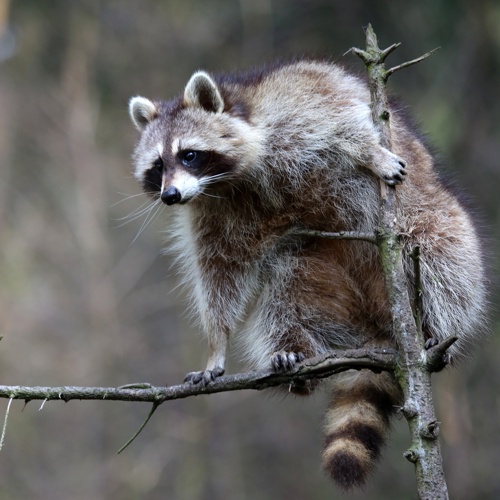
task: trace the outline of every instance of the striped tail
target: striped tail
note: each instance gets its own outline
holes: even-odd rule
[[[375,374],[367,369],[359,371],[349,371],[335,379],[332,402],[326,414],[326,436],[323,457],[323,467],[340,487],[345,490],[364,484],[380,455],[390,424],[390,418],[401,399],[400,390],[392,376],[387,373]]]

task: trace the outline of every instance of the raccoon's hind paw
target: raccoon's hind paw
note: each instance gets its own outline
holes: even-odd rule
[[[441,357],[441,359],[435,360],[427,367],[433,372],[438,372],[444,369],[444,368],[452,363],[452,356],[449,352],[445,352]],[[438,345],[440,341],[434,337],[429,337],[425,342],[424,347],[426,351]]]
[[[305,358],[304,354],[300,352],[297,353],[293,352],[275,352],[271,357],[271,366],[274,371],[279,372],[292,370],[296,368]]]
[[[184,383],[189,383],[195,385],[205,386],[216,379],[224,374],[224,369],[220,368],[216,368],[213,370],[209,370],[193,372],[188,373],[184,379]]]
[[[424,348],[427,350],[435,346],[439,343],[439,341],[438,339],[434,337],[430,337],[425,341]]]
[[[407,174],[406,167],[406,162],[396,155],[384,148],[380,147],[373,155],[373,160],[372,170],[388,185],[393,186],[402,183]]]

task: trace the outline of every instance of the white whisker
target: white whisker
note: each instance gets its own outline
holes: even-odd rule
[[[210,197],[212,198],[223,199],[226,197],[214,195],[204,192],[203,192],[199,195],[204,196]]]
[[[122,193],[118,193],[120,196],[124,196],[124,198],[112,204],[109,208],[112,208],[130,199],[135,198],[141,196],[147,196],[147,193],[141,192],[140,193],[132,194]]]
[[[221,180],[226,180],[226,179],[231,177],[231,173],[220,173],[222,174],[218,174],[208,177],[206,177],[200,180],[200,183],[205,186],[205,185],[209,185],[213,183],[217,182]]]
[[[117,226],[118,228],[123,226],[141,217],[149,212],[158,201],[154,201],[148,200],[145,202],[133,212],[123,217],[114,219],[112,220],[119,221],[125,221]]]
[[[130,245],[134,243],[142,233],[155,219],[164,206],[159,197],[157,200],[153,202],[149,208],[145,212],[146,216],[139,229],[136,235],[132,241]]]
[[[236,185],[230,181],[236,178],[232,172],[225,172],[208,177],[203,178],[199,181],[202,187],[206,187],[221,181],[223,181],[229,184],[234,188],[239,189]],[[205,193],[207,196],[218,197],[214,195],[209,195],[208,193]]]

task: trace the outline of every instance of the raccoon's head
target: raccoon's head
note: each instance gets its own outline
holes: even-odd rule
[[[142,134],[134,153],[135,175],[147,192],[159,197],[168,205],[187,202],[203,194],[216,196],[249,174],[263,151],[262,133],[251,123],[248,115],[241,112],[241,104],[236,105],[237,98],[231,97],[229,91],[225,90],[226,100],[221,89],[207,73],[201,71],[195,73],[188,82],[182,97],[168,102],[152,101],[143,97],[135,97],[130,100],[129,111],[132,122]]]

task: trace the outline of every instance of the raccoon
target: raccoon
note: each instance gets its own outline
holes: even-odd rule
[[[208,340],[209,352],[206,370],[188,373],[186,381],[204,385],[224,373],[227,344],[233,335],[252,368],[286,370],[307,357],[325,354],[333,349],[372,346],[394,347],[391,313],[377,248],[365,241],[332,240],[297,235],[297,229],[373,232],[377,229],[379,180],[396,187],[398,226],[404,242],[404,257],[409,291],[413,293],[413,267],[409,254],[417,244],[421,250],[422,324],[426,338],[440,340],[452,334],[459,337],[450,354],[459,358],[483,329],[485,318],[485,283],[482,250],[474,224],[458,198],[440,181],[430,152],[394,106],[391,110],[392,152],[382,147],[371,117],[370,94],[365,82],[337,65],[320,61],[298,60],[243,73],[212,75],[200,70],[191,75],[182,95],[169,101],[153,101],[139,96],[129,100],[130,118],[141,134],[133,156],[135,176],[156,201],[171,206],[168,224],[177,261]],[[326,417],[324,467],[344,490],[365,483],[381,451],[393,412],[401,400],[401,392],[391,374],[351,370],[333,380],[332,398]],[[316,384],[292,387],[296,393],[310,394]]]

